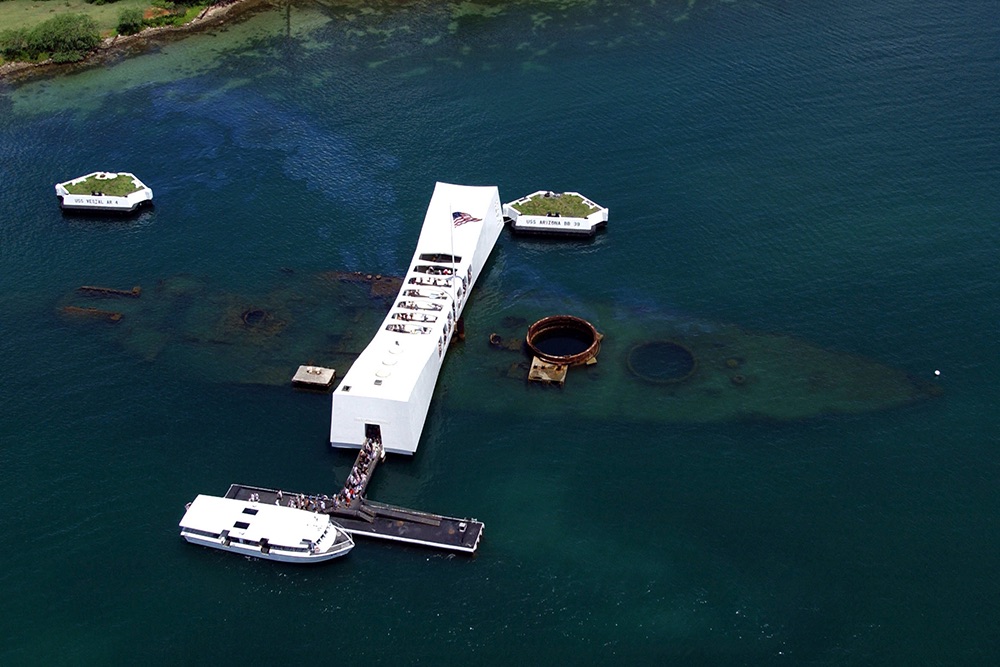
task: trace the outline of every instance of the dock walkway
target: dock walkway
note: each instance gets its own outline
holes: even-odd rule
[[[485,524],[474,519],[464,519],[444,516],[358,498],[348,506],[339,505],[335,507],[330,496],[300,493],[233,483],[225,494],[226,498],[244,500],[255,498],[257,502],[268,504],[280,503],[285,504],[291,499],[305,499],[315,511],[328,514],[351,535],[399,542],[470,554],[474,554],[478,548]]]

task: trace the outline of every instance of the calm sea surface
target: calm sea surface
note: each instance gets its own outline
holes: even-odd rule
[[[0,554],[0,664],[499,664],[997,664],[1000,659],[1000,416],[1000,287],[996,269],[1000,242],[1000,20],[991,0],[826,2],[541,2],[405,4],[367,9],[301,2],[98,69],[0,88],[0,486],[6,500]],[[77,285],[144,286],[143,304],[155,304],[157,286],[197,283],[204,319],[326,270],[401,273],[407,266],[435,181],[498,185],[505,202],[539,189],[581,191],[612,210],[608,231],[589,243],[545,243],[502,236],[469,308],[470,338],[448,357],[417,457],[389,459],[370,491],[379,500],[485,520],[486,538],[476,559],[362,541],[348,558],[317,567],[289,567],[187,546],[176,531],[185,502],[238,481],[324,493],[339,487],[352,458],[326,447],[330,399],[241,377],[275,362],[273,351],[204,351],[191,331],[207,324],[127,317],[118,325],[74,320],[59,313],[66,303],[119,307],[74,296]],[[594,317],[599,328],[625,328],[649,315],[709,331],[731,325],[871,360],[943,389],[942,396],[893,408],[789,420],[744,417],[685,423],[639,407],[641,419],[567,416],[538,399],[534,414],[505,407],[524,388],[479,392],[496,364],[483,339],[489,328],[519,308],[540,317],[561,310]],[[154,188],[157,206],[131,220],[62,216],[52,184],[97,169],[133,171]],[[352,328],[344,302],[331,299],[305,336]],[[197,354],[178,354],[169,342],[183,335]],[[232,353],[232,376],[211,364]]]

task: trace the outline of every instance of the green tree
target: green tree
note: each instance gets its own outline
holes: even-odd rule
[[[79,14],[65,14],[56,16],[28,30],[10,30],[0,33],[0,54],[11,59],[36,59],[42,54],[51,54],[53,59],[59,62],[79,60],[85,52],[94,49],[100,42],[98,27],[92,18]]]
[[[10,30],[0,32],[0,55],[10,59],[15,59],[27,55],[28,49],[28,33],[27,29],[21,28],[22,29]]]
[[[122,10],[119,16],[117,26],[117,32],[122,35],[129,35],[137,33],[143,29],[144,25],[143,11],[136,7],[130,7]]]
[[[100,42],[99,31],[95,21],[86,15],[78,14],[65,14],[56,16],[34,27],[29,33],[30,48],[36,53],[47,52],[54,54],[69,53],[81,53],[95,48]]]

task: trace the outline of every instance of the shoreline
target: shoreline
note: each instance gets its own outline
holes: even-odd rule
[[[200,15],[188,23],[181,26],[164,26],[147,28],[133,35],[118,35],[104,39],[96,49],[86,54],[81,61],[70,63],[55,63],[50,60],[38,63],[17,61],[0,64],[0,84],[21,83],[31,79],[78,71],[116,60],[121,57],[146,52],[153,44],[183,37],[223,25],[232,20],[246,18],[256,10],[273,6],[273,0],[224,0],[206,8]]]

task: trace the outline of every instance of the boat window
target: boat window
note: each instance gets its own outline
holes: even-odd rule
[[[258,514],[258,509],[252,508],[244,508],[243,510],[243,514],[254,515]]]
[[[249,523],[241,521],[238,521],[234,523],[234,527],[240,529],[245,529],[249,528]]]

